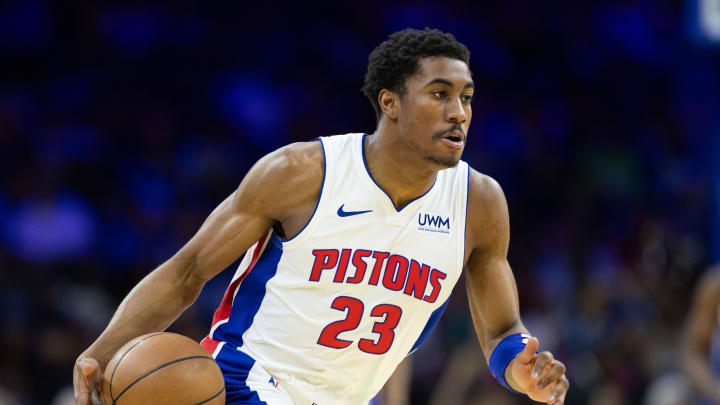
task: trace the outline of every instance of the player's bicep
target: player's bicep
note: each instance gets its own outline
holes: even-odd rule
[[[236,260],[267,232],[274,222],[270,194],[283,183],[277,181],[278,171],[283,171],[282,162],[278,157],[279,153],[276,151],[260,159],[248,172],[236,190],[214,209],[197,232],[179,252],[176,256],[188,263],[193,278],[203,282],[209,280]]]
[[[220,205],[217,211],[212,214],[188,243],[187,247],[192,253],[193,266],[199,277],[204,280],[208,280],[231,264],[268,231],[272,224],[272,220],[261,212],[246,209],[236,210],[231,206],[235,196],[231,196]]]
[[[207,281],[228,266],[243,254],[277,222],[281,223],[296,214],[297,207],[306,207],[319,192],[323,163],[317,159],[318,152],[323,153],[318,143],[300,143],[286,146],[260,159],[250,170],[234,193],[219,205],[210,215],[197,232],[176,256],[192,263],[190,267],[193,278],[199,281]]]
[[[179,252],[176,256],[188,262],[194,277],[202,281],[207,281],[231,264],[268,231],[272,224],[272,219],[256,207],[253,201],[246,202],[247,198],[243,196],[243,184],[213,210],[197,232]]]

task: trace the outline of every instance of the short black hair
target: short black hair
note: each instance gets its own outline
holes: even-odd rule
[[[375,111],[378,123],[383,113],[378,102],[378,94],[384,88],[401,95],[405,92],[405,80],[418,70],[420,60],[427,57],[442,56],[463,61],[469,67],[470,53],[466,46],[456,40],[452,34],[442,32],[436,29],[426,28],[422,30],[408,28],[391,34],[388,39],[376,47],[370,54],[368,60],[368,66],[362,92],[370,101]]]

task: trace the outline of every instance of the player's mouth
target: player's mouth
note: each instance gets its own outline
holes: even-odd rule
[[[444,134],[440,137],[440,141],[447,146],[454,149],[462,149],[464,145],[465,141],[465,134],[461,131],[455,130]]]

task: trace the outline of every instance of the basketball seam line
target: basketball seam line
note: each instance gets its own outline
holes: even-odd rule
[[[201,402],[194,404],[192,405],[199,405],[207,403],[212,400],[214,399],[223,393],[224,390],[225,392],[225,386],[223,385],[222,389],[217,393],[211,397]]]
[[[126,351],[121,357],[116,364],[113,370],[109,383],[109,388],[108,386],[110,398],[114,404],[115,400],[112,394],[112,384],[114,377],[116,371],[122,361],[127,354],[138,345],[148,339],[160,335],[164,332],[160,332],[146,337],[137,342]]]
[[[116,403],[124,393],[128,391],[130,388],[141,380],[153,373],[163,368],[182,361],[193,359],[206,359],[210,360],[214,362],[213,358],[206,356],[189,356],[187,357],[179,358],[156,367],[148,371],[139,377],[125,388],[118,396],[117,398],[113,399],[113,405],[116,405]]]

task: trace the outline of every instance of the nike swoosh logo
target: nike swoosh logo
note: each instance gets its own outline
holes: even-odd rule
[[[338,216],[342,217],[346,217],[356,215],[372,212],[372,210],[356,211],[345,211],[343,210],[344,204],[338,208],[337,212]]]

